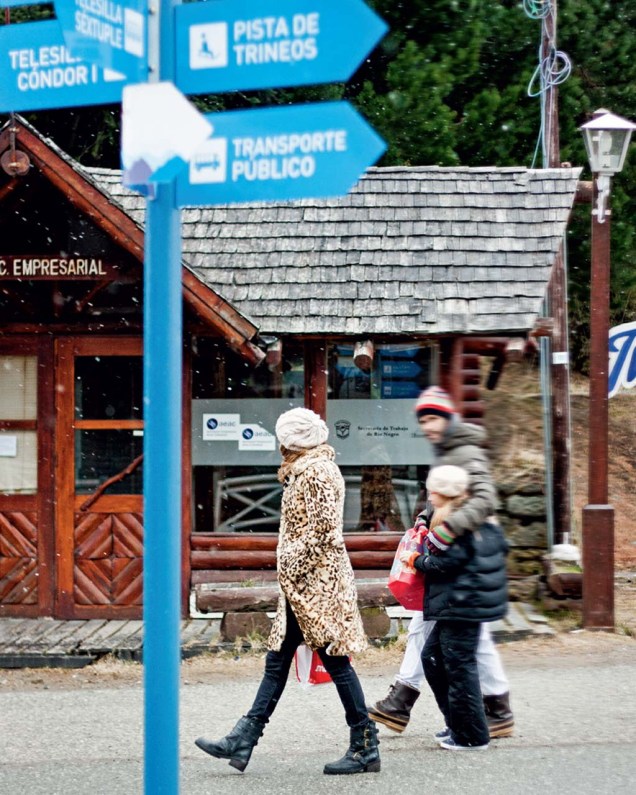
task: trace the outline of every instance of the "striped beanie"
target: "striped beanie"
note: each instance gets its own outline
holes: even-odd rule
[[[436,415],[448,419],[452,416],[458,413],[449,394],[444,390],[436,386],[431,386],[421,393],[416,402],[414,410],[418,418],[427,415]]]

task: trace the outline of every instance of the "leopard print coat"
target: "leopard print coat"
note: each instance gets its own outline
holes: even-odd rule
[[[277,610],[268,642],[268,649],[279,651],[286,633],[286,600],[294,612],[306,643],[313,649],[327,647],[327,654],[338,656],[360,652],[368,645],[357,603],[357,595],[352,567],[345,548],[343,530],[344,481],[335,461],[335,451],[328,445],[324,444],[308,450],[290,464],[283,491],[280,530],[277,552],[279,595]]]

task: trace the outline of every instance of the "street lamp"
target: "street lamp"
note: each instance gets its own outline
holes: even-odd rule
[[[608,402],[610,263],[610,201],[611,177],[622,170],[632,132],[636,125],[601,108],[593,114],[593,118],[581,127],[594,180],[594,196],[595,206],[592,210],[591,241],[590,348],[588,503],[583,510],[582,533],[583,593],[583,627],[591,629],[614,629],[614,509],[608,502]]]

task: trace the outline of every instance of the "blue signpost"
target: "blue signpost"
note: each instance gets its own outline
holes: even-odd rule
[[[124,75],[105,69],[72,55],[65,43],[59,22],[55,20],[42,21],[0,26],[0,112],[27,111],[92,104],[104,104],[120,102],[123,88],[126,82]]]
[[[193,94],[346,81],[386,32],[388,26],[361,0],[341,0],[329,3],[319,0],[277,0],[265,3],[260,0],[220,0],[216,2],[187,3],[176,8],[176,85],[185,93]]]
[[[72,54],[98,65],[122,73],[132,82],[144,82],[148,77],[147,43],[148,0],[109,0],[105,2],[98,0],[54,0],[55,9],[66,43]]]
[[[191,159],[187,171],[182,171],[177,178],[177,201],[180,206],[327,197],[346,194],[368,166],[376,161],[385,149],[385,143],[346,101],[209,114],[205,118],[212,124],[213,134]]]

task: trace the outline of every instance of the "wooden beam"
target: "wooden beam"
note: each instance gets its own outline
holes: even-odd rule
[[[57,187],[74,206],[97,224],[119,245],[138,259],[143,259],[144,233],[130,217],[81,175],[64,159],[53,152],[46,144],[19,124],[16,129],[16,136],[33,161],[52,184]]]
[[[192,549],[198,551],[236,551],[240,550],[263,551],[275,551],[278,541],[278,533],[265,534],[247,533],[220,534],[212,533],[196,533],[191,540]],[[348,551],[395,551],[402,536],[402,533],[388,533],[374,532],[372,533],[348,533],[344,534],[345,545]]]
[[[554,319],[551,317],[537,317],[533,327],[529,334],[530,337],[552,337],[554,330]]]
[[[578,181],[573,203],[582,203],[591,204],[593,200],[593,181]]]
[[[11,194],[20,183],[18,179],[14,178],[7,183],[0,187],[0,202],[4,201],[7,196]]]
[[[256,336],[258,328],[243,316],[211,288],[203,283],[188,268],[183,268],[182,273],[184,297],[194,312],[226,340],[228,345],[252,365],[256,366],[262,362],[265,357],[265,352],[261,350],[249,340]]]
[[[96,295],[111,284],[113,280],[103,280],[95,285],[85,294],[83,298],[74,300],[74,311],[79,314]]]
[[[192,551],[191,560],[192,569],[244,569],[255,570],[276,568],[276,551],[271,551],[226,550],[222,551]],[[362,550],[350,552],[349,556],[353,567],[359,569],[390,569],[394,559],[394,552],[374,551],[366,551]]]

